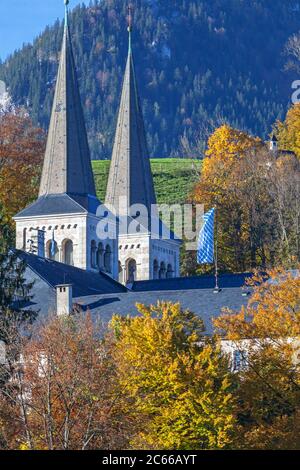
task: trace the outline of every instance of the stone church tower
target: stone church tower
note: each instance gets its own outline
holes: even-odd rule
[[[97,209],[100,204],[96,194],[86,130],[81,102],[68,21],[68,0],[65,0],[66,7],[63,40],[55,93],[40,186],[39,197],[35,202],[15,216],[16,226],[16,248],[30,252],[87,270],[98,271],[100,270],[117,279],[118,275],[118,240],[99,239],[97,235],[97,225],[101,219],[96,215]]]
[[[120,222],[119,239],[119,281],[125,284],[130,284],[135,280],[146,280],[179,276],[179,259],[180,241],[171,237],[163,240],[160,233],[153,228],[153,216],[151,220],[151,208],[156,204],[156,200],[147,145],[143,118],[139,96],[132,52],[132,27],[130,18],[129,30],[129,48],[117,125],[105,203],[110,208],[114,208]],[[137,230],[129,230],[128,225],[135,226]],[[156,218],[157,225],[161,227],[162,223]]]

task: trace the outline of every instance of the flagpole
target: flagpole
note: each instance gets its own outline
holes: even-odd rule
[[[218,220],[217,216],[218,216],[217,212],[217,208],[216,207],[215,214],[215,218],[216,224],[215,222],[216,229],[215,234],[216,232],[215,239],[215,253],[214,257],[215,265],[215,282],[216,280],[215,287],[215,291],[220,291],[219,287],[218,268]]]

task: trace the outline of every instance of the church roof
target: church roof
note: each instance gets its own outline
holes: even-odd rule
[[[67,194],[52,194],[39,197],[37,200],[17,214],[14,219],[20,218],[56,215],[73,214],[91,213],[96,214],[99,203],[97,198],[89,195]]]
[[[210,275],[205,276],[185,277],[155,280],[141,281],[137,281],[132,285],[132,290],[136,292],[163,291],[170,291],[202,289],[215,289],[215,277]],[[240,288],[244,286],[246,282],[252,275],[251,273],[242,273],[240,274],[224,274],[219,276],[218,282],[220,289],[233,288]]]
[[[143,117],[140,102],[131,45],[131,28],[130,31],[130,42],[120,105],[116,132],[108,182],[106,196],[106,205],[110,204],[118,210],[120,197],[127,197],[127,207],[137,204],[142,204],[148,209],[149,215],[151,210],[151,205],[156,203],[153,181],[147,144]]]
[[[87,271],[71,266],[44,258],[39,257],[33,254],[21,251],[17,251],[19,258],[25,262],[27,267],[48,285],[52,288],[62,284],[73,284],[73,297],[122,293],[127,292],[127,288],[120,284],[104,273],[100,272],[101,273]],[[34,295],[38,294],[34,286],[33,291]]]
[[[67,194],[62,194],[60,195],[51,195],[43,196],[16,215],[15,218],[24,217],[32,217],[46,215],[76,214],[86,212],[85,208],[79,204]]]
[[[155,304],[159,301],[167,301],[181,304],[182,308],[188,309],[201,317],[204,321],[207,334],[212,334],[212,320],[221,314],[224,307],[238,312],[243,305],[247,305],[249,298],[248,293],[250,289],[243,290],[245,280],[251,275],[247,274],[230,274],[220,276],[221,291],[217,293],[214,292],[215,281],[214,276],[205,276],[154,281],[141,281],[134,283],[133,289],[129,290],[103,273],[95,273],[86,271],[57,262],[44,259],[32,254],[22,252],[18,252],[20,258],[27,263],[26,278],[28,282],[35,282],[32,290],[33,298],[28,306],[26,306],[40,311],[40,317],[46,316],[50,312],[55,311],[56,301],[55,286],[62,284],[73,284],[73,302],[81,307],[84,312],[89,311],[95,321],[106,325],[111,319],[114,314],[127,315],[138,315],[136,304],[141,303],[148,305]]]
[[[74,193],[96,195],[87,136],[75,65],[68,19],[67,4],[62,47],[53,105],[42,174],[39,196],[53,194]]]

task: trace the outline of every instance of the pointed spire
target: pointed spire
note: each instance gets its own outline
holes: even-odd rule
[[[106,196],[106,203],[111,205],[117,209],[119,205],[120,198],[127,197],[127,202],[128,208],[134,204],[142,204],[147,207],[149,214],[151,213],[151,205],[156,204],[156,200],[148,150],[144,122],[140,102],[133,59],[132,48],[132,11],[130,6],[129,11],[128,31],[129,35],[129,44],[128,55],[124,79],[120,106],[111,164]]]
[[[65,6],[65,22],[61,54],[51,118],[49,129],[39,196],[64,193],[82,195],[96,195],[87,136],[80,96],[75,64],[68,21],[68,8],[69,0],[64,0]]]
[[[129,47],[128,49],[130,55],[132,52],[132,29],[133,23],[132,10],[132,6],[131,3],[128,7],[128,24],[129,42]]]
[[[64,0],[65,8],[65,27],[69,26],[68,25],[68,10],[69,0]]]

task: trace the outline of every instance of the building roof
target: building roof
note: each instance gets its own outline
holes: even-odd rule
[[[278,142],[278,140],[275,134],[273,133],[270,139],[271,142]]]
[[[128,55],[123,85],[114,145],[106,195],[106,205],[110,204],[118,210],[119,206],[120,197],[127,197],[127,209],[136,204],[141,204],[147,208],[150,215],[151,213],[151,205],[156,203],[152,174],[151,170],[143,117],[140,102],[133,59],[132,50],[130,44]],[[117,213],[122,214],[121,209]]]
[[[241,307],[247,305],[249,297],[243,295],[243,291],[241,287],[234,287],[228,286],[216,294],[212,288],[204,288],[180,290],[156,290],[139,292],[133,291],[128,291],[127,293],[104,295],[100,295],[74,298],[76,305],[80,305],[83,311],[89,311],[94,319],[100,321],[105,325],[109,322],[114,314],[118,314],[122,316],[134,316],[138,315],[137,304],[156,305],[158,301],[163,301],[175,303],[180,303],[183,309],[187,309],[201,317],[204,322],[206,334],[212,334],[213,330],[213,324],[212,320],[220,315],[224,309],[229,309],[236,312],[240,311]]]
[[[247,304],[249,298],[243,288],[244,282],[251,275],[247,274],[235,274],[220,276],[221,292],[214,293],[214,276],[205,276],[154,281],[142,281],[134,283],[133,289],[129,290],[103,273],[93,273],[53,261],[46,260],[30,253],[18,252],[20,258],[27,263],[26,277],[28,281],[35,281],[32,293],[33,297],[30,307],[39,311],[39,316],[44,316],[51,312],[55,311],[56,301],[55,286],[62,284],[73,284],[73,302],[81,307],[84,312],[89,311],[94,319],[105,325],[109,322],[114,314],[127,315],[138,315],[136,304],[141,303],[148,305],[155,304],[159,301],[167,301],[181,304],[182,308],[188,309],[201,317],[205,324],[207,334],[211,334],[213,330],[212,319],[220,315],[223,309],[228,308],[234,311],[239,311],[242,306]]]
[[[39,198],[32,204],[27,207],[15,216],[15,218],[24,217],[29,217],[53,215],[66,214],[75,214],[87,212],[87,209],[82,205],[81,205],[68,195],[66,194],[61,194],[59,195],[51,195],[43,196]]]
[[[199,276],[195,277],[185,277],[177,278],[142,281],[137,281],[133,284],[132,289],[135,292],[164,291],[193,290],[198,289],[198,290],[207,289],[214,289],[216,281],[214,276]],[[246,282],[252,275],[249,273],[244,273],[240,274],[224,274],[219,276],[218,280],[218,284],[221,289],[232,288],[240,288],[244,286]]]
[[[70,31],[68,23],[68,14],[66,9],[66,16],[60,61],[53,104],[42,175],[39,196],[54,194],[74,193],[78,194],[96,196],[95,186],[94,182],[87,136],[79,90],[78,82],[72,47]]]
[[[98,208],[100,203],[97,198],[89,195],[85,196],[76,194],[52,194],[39,197],[36,201],[18,213],[14,218],[46,216],[55,215],[65,215],[88,213],[96,214]]]
[[[58,285],[65,284],[73,284],[73,297],[122,293],[127,292],[127,288],[120,284],[107,275],[101,272],[99,273],[87,271],[78,268],[54,261],[39,257],[35,255],[21,251],[18,251],[19,258],[25,262],[28,268],[32,271],[49,286],[54,288]]]

